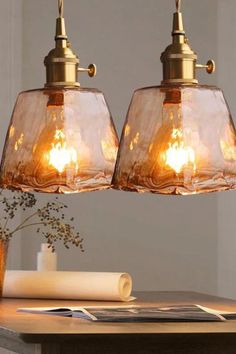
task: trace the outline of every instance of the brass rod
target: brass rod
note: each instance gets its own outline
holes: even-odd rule
[[[196,68],[200,68],[198,69],[204,68],[208,68],[208,65],[204,64],[196,64]]]
[[[180,12],[181,6],[181,0],[176,0],[176,8],[177,12]]]
[[[64,17],[64,0],[58,0],[59,15],[59,17]]]

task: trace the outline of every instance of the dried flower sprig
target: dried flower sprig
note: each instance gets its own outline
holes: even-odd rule
[[[80,236],[80,233],[76,231],[74,226],[70,224],[74,221],[74,217],[66,221],[65,211],[68,207],[57,199],[51,202],[47,202],[44,206],[37,208],[38,201],[34,195],[30,193],[12,192],[0,190],[0,202],[3,206],[2,211],[2,216],[0,219],[0,240],[7,242],[18,232],[29,227],[37,227],[36,232],[39,233],[41,232],[42,236],[46,238],[48,244],[50,244],[53,251],[55,250],[55,243],[58,241],[62,241],[65,247],[68,248],[70,244],[79,248],[84,253],[83,244],[83,240]],[[33,209],[33,212],[25,217],[17,226],[13,227],[13,222],[19,212],[25,212],[29,209]],[[5,193],[11,193],[10,197],[5,195]]]

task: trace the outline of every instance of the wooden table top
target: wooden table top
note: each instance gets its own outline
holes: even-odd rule
[[[117,335],[138,334],[142,335],[151,334],[201,334],[205,333],[210,334],[228,333],[231,334],[236,333],[236,321],[197,323],[105,323],[91,322],[86,320],[45,315],[39,315],[17,312],[17,308],[26,307],[53,307],[58,306],[62,307],[75,306],[117,305],[124,306],[124,303],[105,302],[71,301],[45,300],[13,299],[2,299],[0,302],[0,336],[9,336],[19,338],[25,342],[37,343],[52,340],[64,340],[70,337],[80,337],[91,335]],[[146,292],[134,294],[139,298],[131,304],[140,305],[153,305],[157,306],[175,304],[197,304],[206,306],[220,310],[236,311],[236,301],[190,292]]]

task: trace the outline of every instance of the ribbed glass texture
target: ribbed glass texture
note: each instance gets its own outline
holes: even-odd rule
[[[82,89],[42,89],[24,92],[19,95],[15,107],[7,135],[1,166],[1,183],[3,187],[18,189],[25,191],[33,191],[53,193],[69,193],[104,189],[110,187],[115,164],[118,146],[118,139],[110,113],[102,93],[93,89]]]
[[[113,182],[115,188],[139,192],[149,192],[165,194],[193,194],[211,192],[236,188],[236,131],[222,91],[214,87],[200,86],[175,86],[173,87],[154,87],[137,90],[134,94],[123,131]]]

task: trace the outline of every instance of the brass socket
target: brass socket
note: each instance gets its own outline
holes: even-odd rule
[[[45,87],[78,87],[81,85],[78,81],[78,72],[87,72],[90,77],[96,76],[96,68],[95,64],[90,64],[87,70],[79,67],[80,62],[79,58],[72,50],[66,33],[65,26],[65,21],[63,17],[58,17],[56,23],[55,48],[51,50],[44,60],[44,63],[46,67],[46,82]]]
[[[213,60],[209,60],[206,65],[197,64],[197,55],[191,48],[189,44],[184,30],[182,13],[178,11],[174,13],[172,37],[173,37],[172,44],[168,46],[161,56],[161,60],[163,64],[163,78],[162,85],[166,85],[171,84],[175,85],[182,84],[197,84],[196,71],[197,68],[206,68],[206,71],[210,74],[215,71],[215,64]]]

